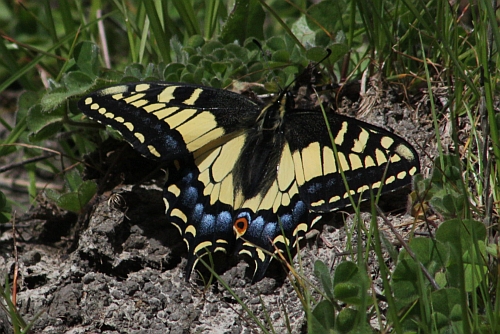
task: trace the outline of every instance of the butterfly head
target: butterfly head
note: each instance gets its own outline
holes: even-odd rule
[[[284,116],[286,111],[293,109],[294,105],[293,95],[290,91],[286,90],[281,93],[270,103],[263,108],[257,120],[259,127],[259,131],[273,131],[279,129],[282,125]]]

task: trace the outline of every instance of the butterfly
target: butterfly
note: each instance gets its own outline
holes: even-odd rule
[[[389,192],[409,184],[412,177],[419,172],[419,159],[416,151],[408,142],[391,132],[359,120],[328,111],[295,108],[292,94],[286,90],[279,94],[271,103],[263,104],[231,91],[191,84],[163,82],[136,82],[117,85],[99,90],[81,99],[78,105],[85,115],[120,132],[125,140],[146,158],[169,163],[168,176],[163,195],[168,220],[177,227],[187,246],[189,255],[185,271],[187,280],[199,257],[211,252],[231,252],[248,256],[255,262],[253,281],[261,280],[274,254],[295,248],[308,230],[326,213],[369,198],[372,192]]]

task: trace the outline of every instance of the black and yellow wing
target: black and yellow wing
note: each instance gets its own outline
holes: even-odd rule
[[[174,83],[133,83],[102,89],[79,101],[79,108],[90,117],[119,131],[132,146],[147,158],[173,162],[164,192],[167,218],[179,229],[188,247],[189,255],[186,270],[188,277],[198,257],[208,252],[231,251],[250,256],[255,262],[254,280],[258,280],[264,275],[273,253],[293,247],[324,213],[349,205],[351,196],[355,201],[370,198],[370,190],[388,192],[408,184],[419,169],[418,155],[409,143],[392,133],[358,120],[328,112],[326,122],[321,111],[294,109],[291,95],[285,92],[269,105],[262,106],[238,94],[202,86]]]
[[[252,124],[256,114],[260,112],[259,105],[239,94],[201,86],[170,83],[148,83],[144,82],[114,86],[97,91],[79,101],[78,106],[89,117],[103,124],[108,125],[121,133],[126,141],[147,158],[163,161],[172,161],[178,158],[182,158],[206,145],[226,135],[241,131]],[[204,105],[199,105],[202,100]]]

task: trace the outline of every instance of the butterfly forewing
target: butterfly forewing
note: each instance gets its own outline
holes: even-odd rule
[[[110,87],[95,92],[80,100],[78,105],[81,110],[90,117],[119,131],[128,142],[145,157],[156,160],[167,161],[182,158],[199,149],[203,146],[229,133],[243,129],[251,124],[260,111],[260,107],[255,103],[239,94],[217,89],[194,85],[170,83],[150,83],[145,82],[127,84]]]
[[[383,194],[400,188],[410,183],[412,178],[419,170],[419,163],[418,156],[413,147],[400,137],[386,130],[352,118],[332,113],[327,114],[331,135],[325,123],[322,112],[313,113],[309,111],[295,111],[286,116],[286,124],[287,140],[293,153],[294,168],[302,199],[308,204],[310,210],[316,212],[328,212],[351,204],[350,195],[356,204],[360,198],[364,200],[370,198],[370,190],[377,192],[381,187]],[[332,143],[332,139],[337,151],[336,155]],[[342,178],[343,171],[347,185]]]

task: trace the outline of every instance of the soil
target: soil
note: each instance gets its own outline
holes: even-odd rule
[[[183,269],[186,261],[186,250],[178,232],[167,220],[163,212],[161,181],[150,181],[118,186],[111,191],[95,197],[81,215],[61,211],[41,197],[37,206],[17,218],[16,228],[0,227],[0,276],[8,274],[11,281],[18,263],[17,304],[20,313],[26,321],[34,321],[33,333],[261,333],[256,320],[278,333],[305,333],[307,326],[301,302],[294,288],[294,280],[278,265],[261,281],[251,285],[248,264],[244,261],[227,264],[221,276],[230,288],[232,293],[218,281],[206,282],[210,277],[196,275],[186,282]],[[340,112],[348,113],[352,110],[361,110],[363,120],[392,130],[410,141],[421,155],[422,172],[427,175],[435,145],[425,94],[413,96],[413,104],[403,103],[402,93],[389,90],[378,91],[373,89],[363,95],[363,103],[346,103]],[[346,229],[353,230],[352,214],[342,211],[325,220],[325,224],[305,242],[299,254],[294,258],[295,266],[314,286],[320,286],[314,275],[314,261],[321,260],[334,270],[336,264],[351,257],[361,245],[356,244],[357,238],[347,239]],[[389,219],[404,233],[414,222],[414,218],[404,212],[404,201],[397,214],[388,213]],[[4,310],[0,307],[0,333],[13,333]],[[375,281],[378,273],[376,261],[374,257],[369,269]],[[256,318],[252,318],[242,307],[247,306]],[[393,234],[386,230],[385,237],[394,241]],[[362,214],[366,224],[370,223],[370,215]],[[396,194],[404,199],[409,190]],[[314,293],[313,300],[319,300],[320,296]],[[378,218],[381,228],[385,224]]]

